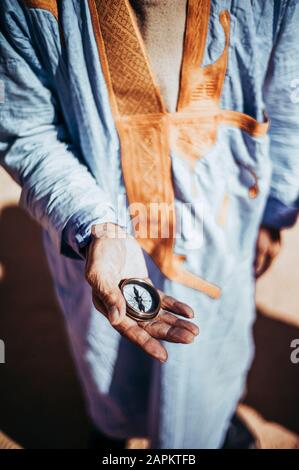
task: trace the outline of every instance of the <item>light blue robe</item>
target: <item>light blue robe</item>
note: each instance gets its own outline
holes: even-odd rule
[[[216,145],[197,163],[193,174],[186,162],[173,153],[172,160],[177,210],[186,202],[193,203],[194,186],[199,197],[194,212],[200,228],[203,208],[203,241],[201,247],[192,246],[193,233],[185,226],[175,250],[185,256],[188,270],[222,287],[222,298],[214,300],[201,293],[165,279],[147,256],[150,274],[154,282],[166,292],[191,305],[195,311],[195,321],[200,326],[201,334],[192,345],[166,344],[170,356],[166,364],[159,364],[120,336],[93,307],[89,287],[84,278],[84,262],[79,255],[79,248],[88,242],[92,223],[119,222],[118,214],[126,204],[122,175],[119,144],[96,46],[87,0],[66,0],[61,3],[61,18],[65,38],[62,46],[57,20],[46,10],[25,9],[18,0],[0,0],[0,75],[4,91],[0,105],[0,162],[22,186],[21,203],[44,228],[46,250],[58,297],[64,313],[71,346],[92,419],[101,430],[113,437],[150,436],[153,447],[172,448],[216,448],[221,446],[231,416],[243,392],[247,371],[253,356],[252,327],[255,312],[253,265],[256,233],[261,222],[276,227],[292,226],[299,211],[299,2],[295,0],[268,1],[260,0],[213,0],[204,63],[212,63],[221,54],[224,44],[223,32],[218,20],[220,10],[230,10],[232,26],[229,51],[229,61],[221,103],[223,108],[245,112],[262,122],[265,108],[271,120],[271,128],[268,137],[255,138],[235,128],[221,127]],[[250,173],[247,166],[258,175],[260,192],[256,199],[249,199]],[[229,195],[228,215],[224,227],[216,222],[225,192]]]

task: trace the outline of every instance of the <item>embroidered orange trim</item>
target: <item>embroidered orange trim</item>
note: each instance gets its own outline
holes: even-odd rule
[[[58,11],[57,0],[23,0],[27,7],[30,8],[37,8],[41,9],[46,10],[53,14],[58,21]]]
[[[174,207],[174,194],[171,171],[170,148],[187,159],[192,165],[215,144],[219,125],[230,125],[240,128],[253,135],[263,135],[267,130],[267,124],[261,123],[244,114],[220,109],[219,103],[227,65],[230,27],[230,14],[225,10],[219,15],[225,36],[225,46],[222,54],[216,62],[205,67],[200,67],[203,59],[210,15],[210,0],[189,0],[188,5],[179,97],[176,113],[168,113],[159,89],[152,72],[140,32],[128,0],[88,0],[101,63],[109,93],[112,110],[120,139],[123,174],[130,206],[141,204],[147,208],[147,214],[139,219],[139,223],[144,225],[146,235],[138,237],[139,242],[160,268],[161,272],[170,279],[199,290],[214,298],[220,297],[221,292],[220,288],[185,270],[182,265],[183,257],[174,253],[175,224]],[[162,203],[167,209],[164,213],[153,216],[150,211],[150,207],[153,202]],[[149,220],[151,228],[157,227],[158,238],[149,237]],[[168,233],[167,237],[162,235]]]

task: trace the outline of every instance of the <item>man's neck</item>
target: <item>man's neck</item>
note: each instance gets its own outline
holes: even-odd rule
[[[183,49],[183,45],[186,17],[186,12],[187,0],[129,0],[135,12],[140,30],[143,37],[147,52],[152,66],[152,70],[160,87],[163,98],[169,111],[175,112],[179,89],[179,80]]]

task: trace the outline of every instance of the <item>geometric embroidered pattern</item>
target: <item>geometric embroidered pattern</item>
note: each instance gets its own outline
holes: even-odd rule
[[[99,18],[103,38],[106,48],[106,55],[109,66],[113,88],[116,99],[120,115],[151,114],[158,112],[163,112],[163,107],[155,86],[153,82],[153,77],[147,62],[144,59],[144,51],[140,41],[136,34],[136,28],[134,28],[134,19],[131,12],[123,1],[113,0],[95,0],[98,11],[100,11]]]

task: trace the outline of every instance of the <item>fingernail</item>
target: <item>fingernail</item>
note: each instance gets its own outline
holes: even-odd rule
[[[112,325],[114,325],[118,323],[120,318],[119,310],[116,308],[115,308],[109,312],[109,320]]]

